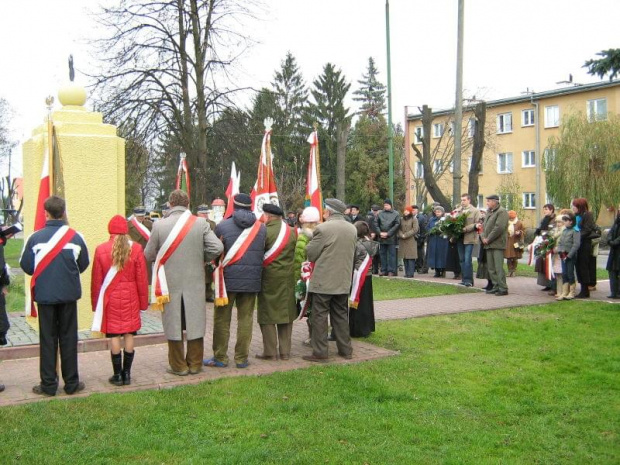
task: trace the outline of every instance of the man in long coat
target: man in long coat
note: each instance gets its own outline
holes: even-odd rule
[[[326,199],[324,213],[325,223],[318,225],[306,249],[308,261],[315,263],[309,286],[312,302],[311,323],[312,327],[311,342],[313,354],[301,358],[314,362],[324,362],[328,359],[327,318],[329,313],[338,350],[338,355],[346,359],[352,359],[352,349],[348,319],[348,301],[351,285],[358,230],[353,225],[347,222],[344,216],[346,205],[338,199]]]
[[[481,236],[486,255],[489,277],[493,284],[493,288],[486,291],[486,293],[501,296],[509,294],[506,282],[506,276],[503,265],[504,259],[504,251],[506,247],[508,222],[509,220],[507,211],[499,204],[499,195],[491,195],[486,198],[489,211],[485,218],[483,232]]]
[[[220,255],[223,250],[222,242],[217,238],[204,218],[189,218],[187,211],[190,200],[184,191],[176,190],[169,195],[170,210],[166,217],[154,223],[153,229],[145,250],[145,255],[149,266],[155,261],[178,221],[194,221],[183,237],[183,232],[176,235],[176,239],[183,238],[164,264],[166,280],[169,291],[169,302],[164,304],[164,310],[162,317],[164,332],[168,341],[170,373],[181,376],[201,372],[204,349],[204,339],[206,323],[205,288],[205,263]],[[184,355],[183,330],[186,330],[187,352]]]
[[[269,360],[276,360],[279,352],[280,359],[287,361],[290,357],[292,327],[296,316],[294,266],[295,260],[296,232],[283,221],[283,212],[280,207],[270,204],[264,204],[263,208],[267,234],[265,242],[265,254],[263,266],[261,291],[258,295],[258,310],[257,315],[263,338],[263,353],[255,355],[258,359]]]

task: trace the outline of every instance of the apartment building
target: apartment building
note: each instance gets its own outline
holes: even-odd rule
[[[479,179],[478,206],[484,206],[484,196],[499,192],[501,187],[511,183],[521,186],[519,193],[524,210],[523,221],[526,226],[535,226],[540,218],[542,206],[547,203],[553,203],[546,191],[545,173],[541,163],[550,137],[559,136],[563,117],[574,112],[581,112],[593,120],[606,119],[609,113],[620,114],[620,81],[607,81],[593,84],[577,85],[550,91],[526,94],[516,97],[487,102],[485,131],[487,144],[484,151]],[[406,114],[406,130],[405,137],[408,165],[410,169],[406,169],[407,200],[409,204],[419,202],[424,190],[422,179],[423,171],[411,145],[415,144],[421,151],[422,123],[422,114]],[[444,145],[440,152],[452,153],[454,125],[454,109],[433,112],[431,149]],[[465,108],[463,114],[462,186],[461,191],[466,193],[475,119],[470,105]],[[453,178],[451,160],[441,161],[439,154],[434,162],[433,169],[439,176],[437,182],[443,193],[451,197]],[[613,213],[602,208],[598,224],[607,225],[613,223]],[[567,207],[562,204],[555,207]]]

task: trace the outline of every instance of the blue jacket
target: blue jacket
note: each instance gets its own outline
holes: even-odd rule
[[[78,232],[37,278],[34,291],[34,299],[37,303],[50,305],[77,301],[81,296],[80,273],[84,272],[89,264],[88,250],[84,241]],[[40,252],[42,245],[48,242],[65,222],[61,220],[48,220],[45,227],[30,236],[25,245],[20,260],[20,266],[26,274],[33,275],[35,266],[35,255]]]
[[[263,257],[265,252],[266,226],[262,225],[250,246],[240,260],[224,268],[224,278],[227,292],[256,293],[261,292],[261,284]],[[220,222],[214,232],[224,245],[224,255],[227,253],[244,229],[251,227],[257,220],[255,216],[251,211],[243,209],[234,210],[232,217]]]

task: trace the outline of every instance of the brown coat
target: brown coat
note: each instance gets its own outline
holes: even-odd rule
[[[399,241],[399,256],[405,259],[418,259],[417,248],[417,243],[415,236],[419,231],[419,223],[416,217],[412,215],[402,217],[398,233]]]
[[[506,248],[504,254],[504,258],[521,258],[523,254],[523,248],[516,248],[513,246],[518,243],[522,247],[524,246],[524,238],[525,234],[523,225],[521,221],[517,220],[514,225],[514,235],[511,236],[508,231],[507,234]],[[510,227],[510,220],[509,222],[509,229]]]

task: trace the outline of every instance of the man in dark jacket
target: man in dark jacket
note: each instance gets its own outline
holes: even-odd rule
[[[380,245],[381,269],[381,276],[396,276],[396,234],[400,225],[400,216],[392,207],[392,203],[390,199],[385,199],[384,204],[384,209],[378,214],[376,224]]]
[[[417,246],[418,258],[416,261],[416,272],[423,274],[428,272],[428,268],[425,253],[426,230],[428,219],[424,213],[420,211],[418,205],[413,205],[412,208],[413,212],[413,216],[415,216],[418,221],[419,227],[419,231],[416,238]]]
[[[33,387],[33,393],[54,397],[58,387],[58,375],[56,369],[56,349],[60,348],[61,367],[65,393],[70,395],[82,390],[86,387],[79,379],[77,349],[78,338],[77,307],[77,300],[81,298],[80,274],[89,266],[89,259],[86,245],[81,235],[65,225],[65,200],[54,195],[44,202],[46,226],[30,236],[24,248],[20,261],[20,266],[25,273],[32,276],[35,281],[32,298],[38,305],[38,313],[40,348],[40,373],[41,383]]]
[[[377,217],[381,209],[377,204],[373,204],[369,213],[366,220],[368,224],[370,232],[370,236],[372,240],[378,242]],[[372,274],[379,274],[380,260],[379,247],[377,247],[377,252],[372,258],[373,263],[372,266]]]
[[[206,367],[226,367],[229,361],[227,353],[230,334],[230,326],[233,304],[237,306],[237,340],[235,348],[235,361],[237,368],[246,368],[248,364],[248,355],[252,337],[253,315],[257,295],[261,290],[261,279],[263,268],[263,258],[265,251],[266,228],[264,224],[256,225],[257,231],[253,230],[257,219],[252,210],[252,198],[247,194],[241,193],[234,196],[234,212],[231,217],[220,222],[214,232],[224,245],[223,261],[234,255],[236,259],[224,267],[223,275],[227,296],[227,302],[220,306],[217,288],[214,315],[213,344],[214,357],[203,362]]]

